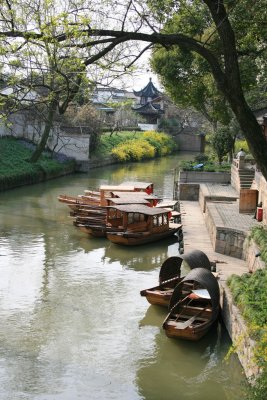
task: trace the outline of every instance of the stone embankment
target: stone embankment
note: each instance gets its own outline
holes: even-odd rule
[[[0,191],[2,191],[7,190],[26,185],[30,185],[38,183],[57,178],[70,174],[75,173],[76,169],[75,170],[75,166],[70,164],[71,165],[66,165],[61,169],[57,171],[44,171],[40,169],[41,170],[37,173],[39,174],[32,175],[28,174],[24,175],[24,174],[16,176],[14,180],[14,177],[11,181],[5,180],[7,179],[0,180]]]
[[[244,370],[248,379],[258,375],[259,369],[254,360],[253,351],[255,343],[249,336],[249,333],[245,322],[234,303],[226,282],[228,277],[233,274],[240,275],[264,266],[259,257],[255,257],[258,251],[256,245],[246,240],[248,229],[257,222],[252,215],[240,215],[238,212],[238,194],[230,185],[226,185],[202,184],[199,189],[200,194],[199,201],[185,200],[180,200],[180,207],[182,215],[184,253],[195,249],[199,249],[206,253],[210,260],[216,263],[218,278],[221,290],[221,299],[222,317]]]

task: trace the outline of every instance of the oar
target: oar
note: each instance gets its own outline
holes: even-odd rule
[[[176,329],[184,329],[190,326],[199,315],[204,312],[207,307],[207,306],[195,315],[191,317],[191,318],[184,322],[180,322],[176,323],[175,328]]]
[[[164,329],[165,325],[165,324],[172,312],[174,308],[186,300],[191,294],[190,292],[190,294],[186,296],[181,300],[180,300],[172,307],[170,311],[167,315],[164,321],[163,322],[162,326],[163,326]]]

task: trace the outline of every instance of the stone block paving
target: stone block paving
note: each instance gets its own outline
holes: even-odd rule
[[[217,213],[220,217],[224,227],[230,228],[247,232],[253,225],[259,224],[252,214],[243,214],[239,213],[239,205],[237,201],[233,203],[222,202],[218,203],[212,203],[212,207],[210,209],[212,214]]]
[[[180,201],[180,209],[182,214],[182,218],[184,241],[184,253],[196,249],[201,250],[209,256],[210,261],[218,261],[217,266],[217,271],[219,271],[220,280],[225,281],[229,275],[234,274],[240,275],[249,271],[246,261],[230,256],[215,252],[213,248],[209,233],[207,229],[203,214],[198,201]],[[215,225],[218,227],[223,227],[238,231],[242,231],[245,235],[253,225],[261,224],[253,217],[255,215],[239,213],[239,194],[231,185],[206,183],[201,185],[204,195],[214,197],[213,201],[207,203],[207,207]],[[229,196],[229,201],[224,200]],[[220,198],[225,198],[221,202]]]
[[[208,257],[210,261],[217,261],[217,272],[219,272],[219,279],[224,282],[227,278],[227,277],[233,274],[241,275],[242,274],[248,272],[248,268],[247,263],[243,260],[218,253],[214,251],[212,245],[208,231],[198,202],[192,201],[180,201],[180,209],[182,216],[184,243],[184,253],[197,249],[203,251]],[[227,218],[231,220],[230,211],[227,215]],[[221,207],[221,204],[216,204],[220,207]],[[226,212],[224,217],[226,220]]]
[[[217,184],[213,184],[205,183],[207,184],[202,184],[203,186],[205,185],[206,193],[211,196],[225,197],[229,196],[230,197],[234,197],[238,198],[239,196],[238,192],[229,184],[221,185]]]

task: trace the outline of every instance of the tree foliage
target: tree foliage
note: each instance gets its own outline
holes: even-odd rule
[[[190,51],[186,48],[155,47],[151,61],[151,64],[155,72],[160,75],[161,82],[176,104],[188,107],[192,106],[203,114],[216,131],[218,123],[228,125],[232,117],[226,97],[217,88],[209,63],[198,54]],[[265,11],[262,7],[262,3],[257,5],[253,2],[252,11],[247,2],[239,2],[235,7],[228,5],[231,13],[231,21],[237,38],[240,51],[239,61],[241,78],[246,97],[253,108],[267,104],[263,99],[267,97],[266,79],[263,75],[266,70],[266,52],[263,46],[264,32],[259,33]],[[208,17],[204,3],[199,1],[190,2],[179,2],[179,14],[174,14],[166,20],[163,28],[164,32],[173,33],[178,31],[191,35],[198,40],[208,41],[210,47],[220,56],[220,42],[216,31],[212,27],[212,22]],[[157,1],[150,5],[153,9],[157,9]],[[251,23],[251,14],[253,14],[253,23]]]
[[[211,136],[211,144],[218,158],[220,165],[223,160],[223,157],[227,155],[232,150],[233,146],[233,138],[229,130],[230,129],[228,129],[224,127],[220,127],[222,128],[218,128],[216,132]]]
[[[74,50],[74,54],[84,67],[96,65],[108,72],[124,68],[132,68],[134,62],[146,49],[157,46],[169,49],[177,48],[197,55],[207,64],[218,89],[227,101],[241,128],[248,143],[250,150],[263,174],[267,179],[267,142],[257,121],[245,97],[246,87],[250,85],[250,74],[245,81],[246,72],[253,67],[253,62],[259,55],[266,56],[266,9],[264,0],[256,2],[241,0],[237,2],[230,0],[178,0],[159,0],[143,2],[136,0],[130,0],[123,4],[119,4],[114,0],[103,2],[75,0],[61,4],[47,0],[38,1],[38,7],[44,3],[46,8],[39,18],[40,22],[33,17],[27,26],[22,17],[30,18],[37,10],[33,7],[28,7],[27,12],[21,10],[28,5],[27,0],[19,1],[6,0],[0,27],[0,36],[2,43],[10,41],[15,48],[15,60],[20,47],[30,43],[41,42],[50,49],[50,43],[59,46],[60,61],[66,59],[64,52]],[[265,75],[266,69],[265,63],[256,63],[257,78]],[[43,17],[49,15],[51,6],[55,11],[55,16],[47,21]],[[175,29],[169,32],[166,27],[170,24],[176,18]],[[55,82],[55,74],[52,74],[51,82]],[[253,29],[246,29],[250,23]],[[248,61],[241,65],[243,58]],[[142,45],[141,50],[137,44]]]

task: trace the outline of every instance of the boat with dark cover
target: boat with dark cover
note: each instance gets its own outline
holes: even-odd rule
[[[206,269],[211,270],[211,265],[210,261],[205,253],[200,250],[192,250],[186,254],[175,256],[170,257],[166,259],[163,263],[160,268],[159,277],[159,284],[151,288],[140,291],[141,296],[144,296],[150,304],[163,306],[168,307],[173,291],[175,287],[183,278],[181,275],[181,269],[182,263],[186,269],[192,269],[201,267]]]
[[[163,328],[167,336],[171,338],[179,338],[193,341],[197,341],[206,334],[218,317],[220,305],[220,292],[218,282],[212,272],[204,268],[196,268],[191,270],[188,274],[175,288],[171,297],[169,307],[169,312],[163,324]]]

